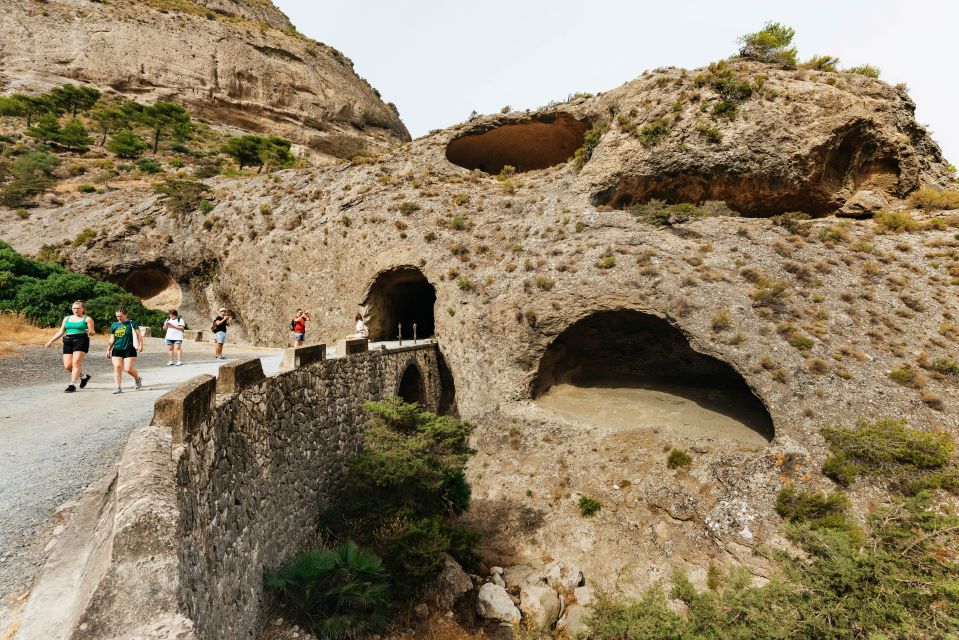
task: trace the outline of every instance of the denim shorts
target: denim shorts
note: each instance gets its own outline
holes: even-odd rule
[[[226,331],[221,331],[223,332],[218,332],[214,333],[214,341],[219,344],[225,344],[226,340]]]
[[[183,340],[177,340],[165,339],[166,345],[175,345],[182,344]]]
[[[303,341],[305,338],[305,332],[299,333],[301,332],[294,332],[293,337],[294,335],[294,340],[299,341]]]

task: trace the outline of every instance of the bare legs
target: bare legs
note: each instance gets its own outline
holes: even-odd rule
[[[82,366],[86,353],[84,352],[75,352],[72,354],[63,354],[63,365],[65,370],[71,373],[71,384],[76,385],[82,376]]]
[[[117,388],[121,388],[121,380],[123,371],[126,371],[134,380],[138,380],[140,376],[138,372],[135,368],[136,357],[127,358],[113,357],[112,361],[114,372],[114,378]]]
[[[173,362],[175,352],[177,355],[177,361],[182,363],[183,357],[183,350],[182,343],[178,344],[173,344],[167,345],[168,353],[168,358],[169,362]]]

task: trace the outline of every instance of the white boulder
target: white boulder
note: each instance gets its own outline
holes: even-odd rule
[[[521,613],[513,603],[509,595],[503,587],[490,583],[485,583],[480,587],[477,598],[476,608],[479,616],[486,619],[496,620],[513,624],[518,624],[521,618]]]

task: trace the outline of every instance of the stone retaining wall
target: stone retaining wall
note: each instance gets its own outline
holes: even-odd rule
[[[364,401],[396,395],[403,373],[414,365],[422,376],[425,408],[436,410],[441,394],[436,345],[426,345],[412,348],[369,352],[312,364],[263,379],[251,375],[249,385],[228,396],[218,396],[216,405],[198,416],[197,407],[205,407],[213,380],[194,379],[181,392],[187,419],[171,418],[182,431],[176,478],[180,522],[179,575],[181,604],[195,623],[197,636],[206,639],[254,639],[263,625],[263,574],[314,540],[317,517],[342,488],[346,459],[362,446],[367,420],[363,407]],[[234,376],[233,383],[240,383],[244,376]]]

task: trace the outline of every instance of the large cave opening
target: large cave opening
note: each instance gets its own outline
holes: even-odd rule
[[[659,167],[649,172],[625,172],[609,185],[593,193],[591,200],[592,205],[623,209],[657,200],[670,204],[700,204],[706,201],[720,201],[741,215],[751,217],[768,217],[796,210],[816,217],[834,213],[859,189],[871,189],[899,196],[905,196],[898,146],[884,138],[871,121],[857,121],[835,131],[824,141],[792,165],[759,158],[747,165],[704,157],[703,162],[685,161],[680,165]]]
[[[615,429],[628,429],[645,426],[662,430],[676,437],[688,439],[710,438],[733,441],[748,446],[762,446],[774,437],[772,419],[762,402],[756,397],[740,374],[727,363],[693,350],[683,333],[665,320],[654,315],[628,310],[598,312],[576,322],[554,340],[541,359],[531,394],[539,405],[581,421]]]
[[[412,339],[415,325],[417,339],[431,338],[435,332],[434,309],[437,291],[418,268],[410,266],[402,266],[381,272],[375,279],[363,304],[366,310],[367,323],[372,341],[396,340],[402,325],[402,336],[404,340]]]
[[[566,162],[583,143],[584,136],[590,125],[567,114],[537,118],[524,122],[501,125],[488,130],[468,133],[450,142],[446,150],[446,158],[454,164],[472,170],[477,169],[492,174],[499,174],[505,165],[513,166],[517,172],[541,169]]]
[[[155,309],[169,309],[179,307],[183,302],[182,290],[169,271],[161,267],[152,267],[133,271],[120,281],[120,286],[141,299],[145,307]]]

